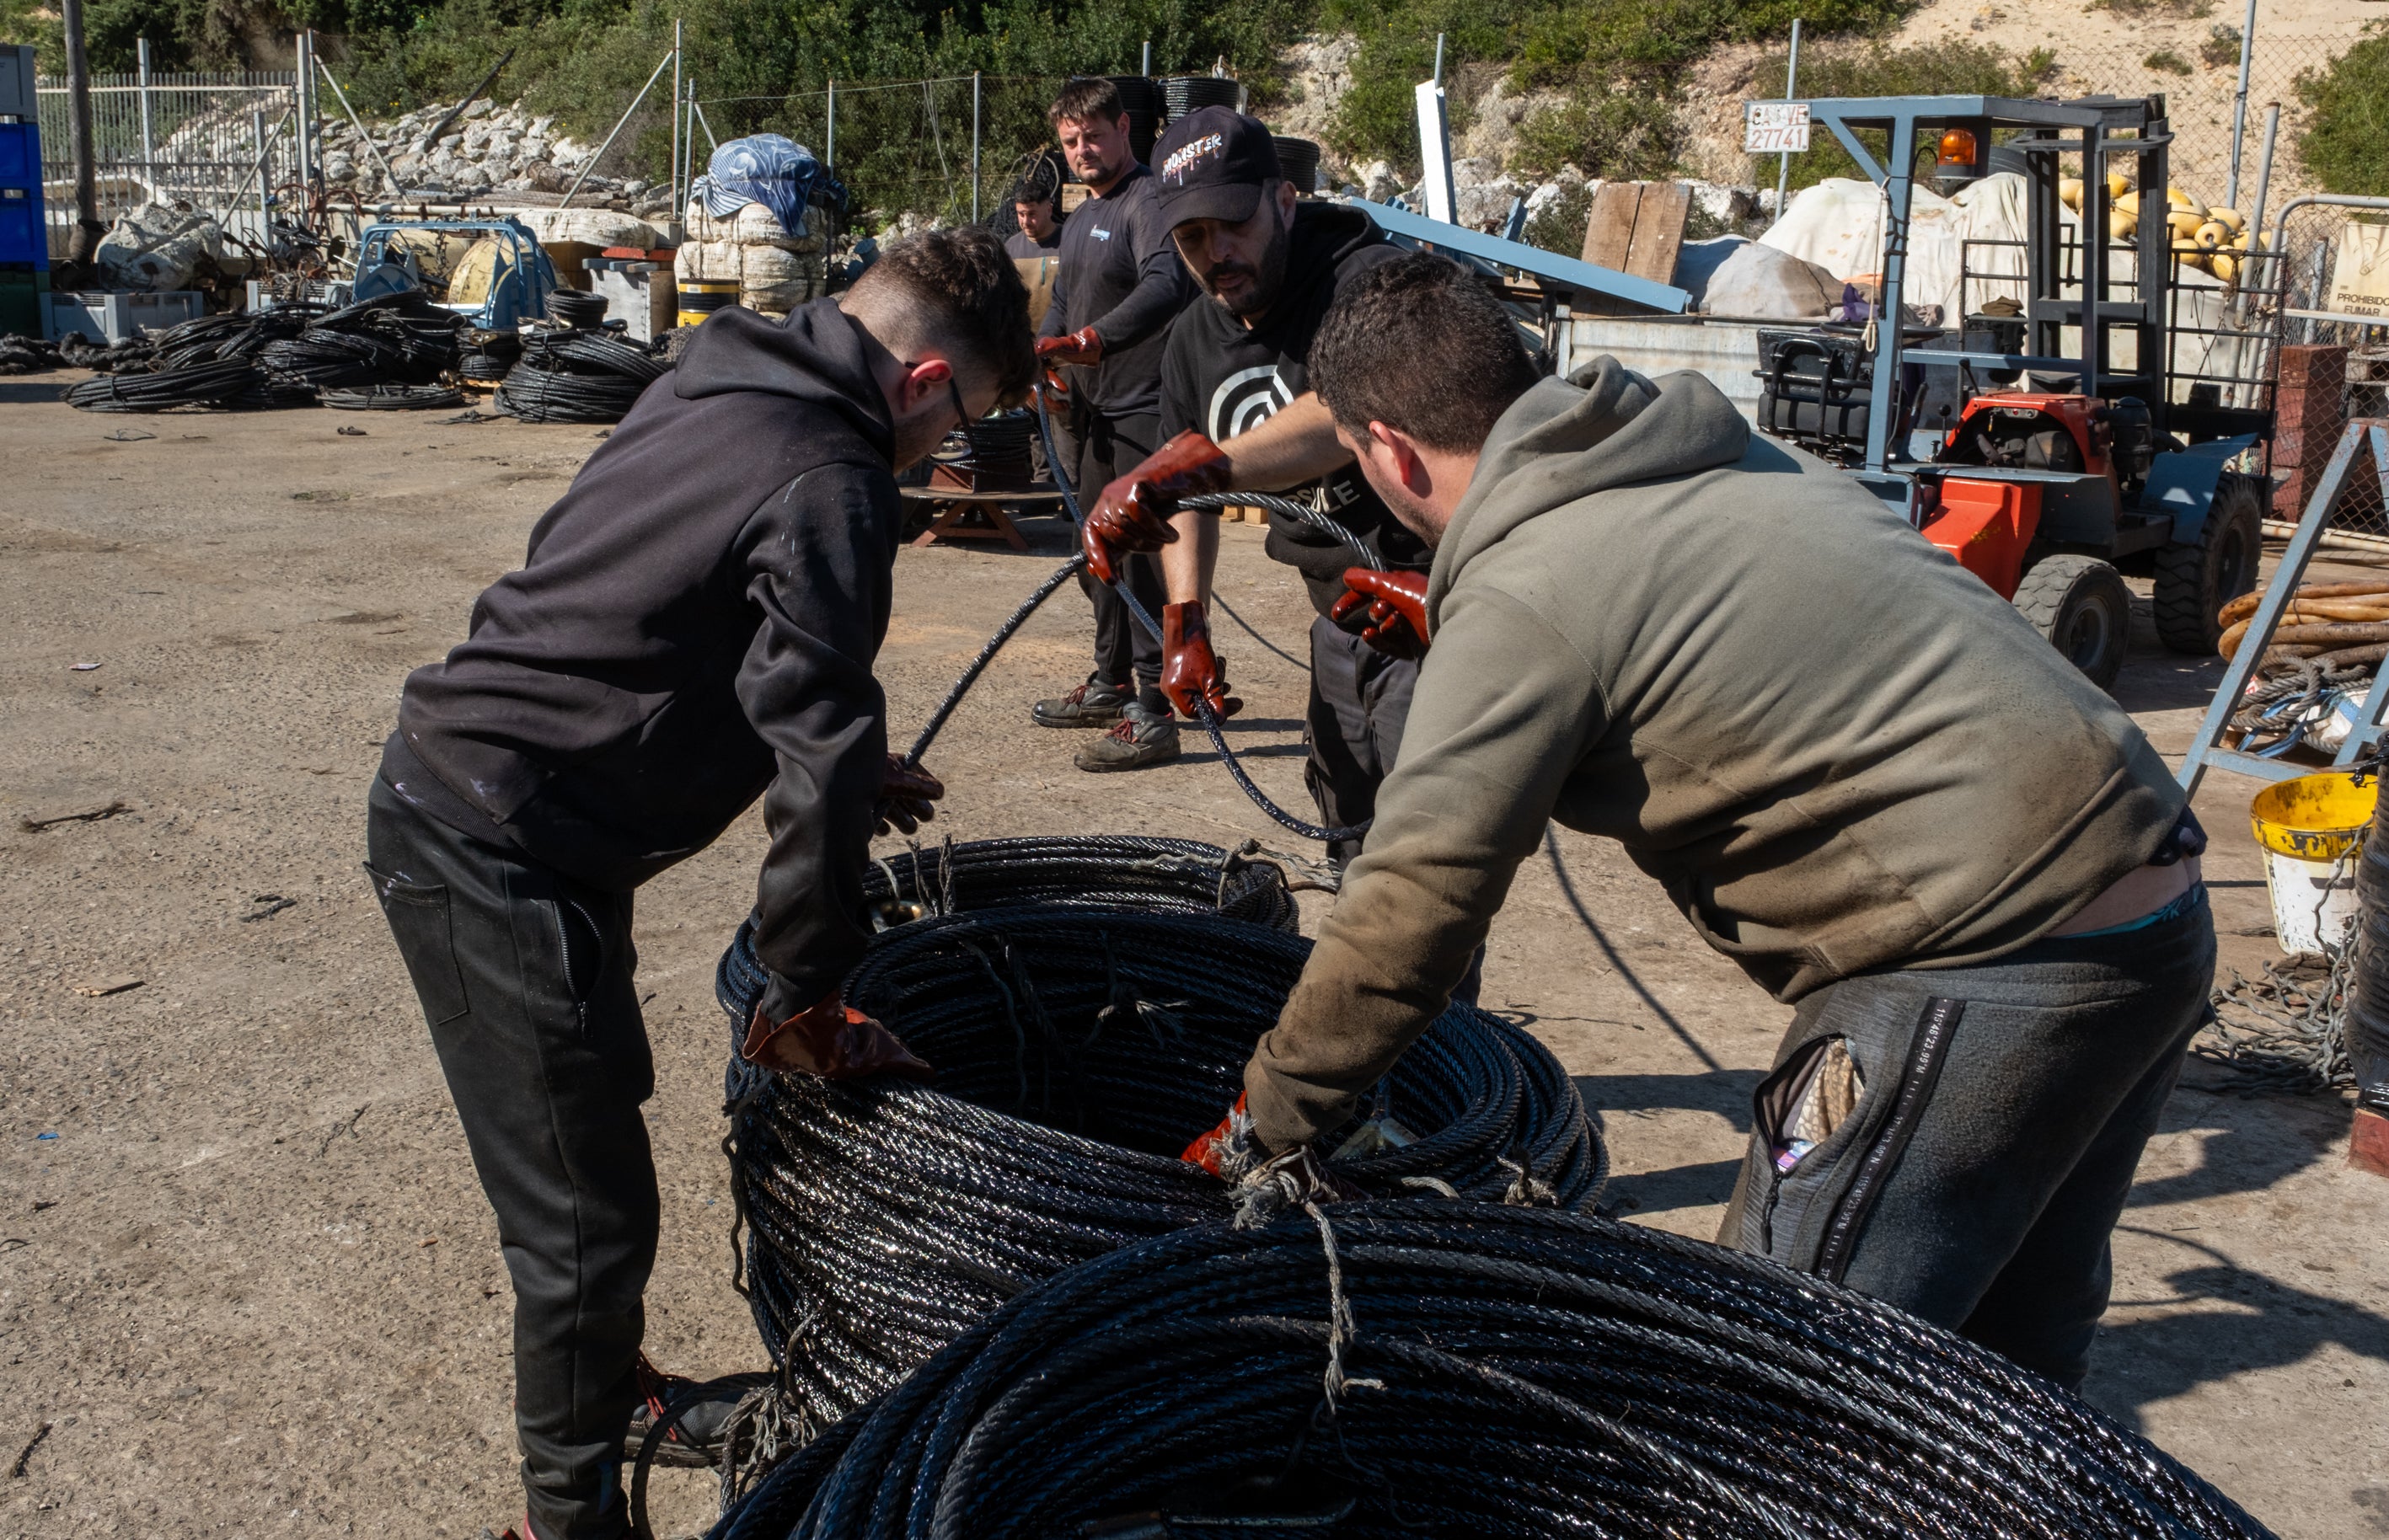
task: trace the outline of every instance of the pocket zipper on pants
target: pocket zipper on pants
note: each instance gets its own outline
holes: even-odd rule
[[[569,997],[572,1001],[580,1025],[585,1030],[588,1017],[586,992],[581,986],[574,967],[566,912],[569,900],[556,899],[554,908],[556,926],[558,937],[560,964]],[[583,923],[589,922],[586,913],[582,910]],[[580,906],[570,905],[576,910]]]
[[[1883,1126],[1863,1155],[1858,1170],[1829,1222],[1813,1271],[1831,1281],[1841,1282],[1847,1269],[1853,1251],[1884,1184],[1895,1172],[1935,1086],[1950,1038],[1964,1011],[1964,1001],[1935,998],[1928,1000],[1913,1035],[1894,1101]]]

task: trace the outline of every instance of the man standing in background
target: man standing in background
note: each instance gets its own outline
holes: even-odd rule
[[[1060,244],[1063,222],[1058,210],[1058,172],[1052,161],[1041,156],[1013,189],[1012,201],[1019,228],[1005,240],[1005,252],[1016,260],[1035,260],[1054,256]]]
[[[1065,86],[1049,112],[1065,157],[1092,197],[1062,225],[1058,273],[1037,347],[1041,361],[1067,378],[1071,393],[1066,423],[1056,423],[1061,470],[1075,487],[1092,491],[1151,453],[1160,441],[1160,363],[1170,324],[1193,294],[1190,283],[1155,204],[1153,175],[1130,148],[1128,117],[1116,86],[1102,78],[1075,78]],[[1086,681],[1061,696],[1037,701],[1031,716],[1042,727],[1111,729],[1073,757],[1078,768],[1092,772],[1128,770],[1171,759],[1179,754],[1179,735],[1159,684],[1162,647],[1142,632],[1116,592],[1082,575],[1096,620],[1095,666]],[[1165,598],[1158,563],[1142,554],[1127,559],[1122,574],[1146,610],[1158,617]]]
[[[1216,516],[1174,511],[1181,496],[1232,489],[1275,491],[1321,505],[1390,569],[1424,574],[1431,554],[1369,487],[1308,383],[1307,360],[1321,321],[1338,294],[1370,270],[1402,254],[1359,209],[1297,198],[1264,125],[1223,107],[1209,107],[1174,121],[1156,146],[1156,205],[1192,277],[1207,296],[1171,329],[1162,369],[1162,426],[1169,443],[1088,499],[1091,567],[1105,573],[1131,551],[1167,549],[1166,694],[1191,717],[1197,695],[1223,713],[1233,708],[1204,617],[1218,547]],[[1337,538],[1271,514],[1267,554],[1301,571],[1314,605],[1305,781],[1328,827],[1364,825],[1399,745],[1418,666],[1364,643],[1342,579],[1356,557]],[[1328,854],[1339,868],[1360,852],[1360,839],[1332,841]]]

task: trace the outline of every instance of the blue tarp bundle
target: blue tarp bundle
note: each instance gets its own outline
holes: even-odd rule
[[[785,229],[794,234],[805,233],[805,209],[818,189],[828,194],[826,200],[843,207],[845,189],[806,147],[780,134],[760,134],[722,143],[711,153],[708,173],[697,179],[692,190],[715,218],[731,217],[747,203],[761,203]]]

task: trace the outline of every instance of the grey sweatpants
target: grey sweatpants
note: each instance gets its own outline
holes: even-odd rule
[[[2109,1238],[2192,1037],[2205,1019],[2216,956],[2211,913],[2203,898],[2181,917],[2119,935],[2047,939],[1990,965],[1862,975],[1829,986],[1803,999],[1770,1075],[1756,1091],[1753,1138],[1719,1241],[1825,1277],[1955,1330],[2071,1389],[2080,1385],[2111,1285]],[[1803,1072],[1839,1038],[1862,1076],[1864,1091],[1832,1134],[1784,1170],[1775,1153]]]
[[[1418,665],[1384,655],[1320,615],[1311,621],[1311,689],[1306,713],[1306,783],[1327,827],[1358,826],[1373,819],[1377,789],[1396,761],[1418,671]],[[1339,868],[1361,852],[1361,840],[1331,843],[1328,854]]]

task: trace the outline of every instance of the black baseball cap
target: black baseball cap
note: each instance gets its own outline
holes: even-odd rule
[[[1215,219],[1237,224],[1254,216],[1264,183],[1283,177],[1272,136],[1261,122],[1223,106],[1204,107],[1172,122],[1154,148],[1151,163],[1157,181],[1156,201],[1166,223],[1172,228],[1197,219]]]

